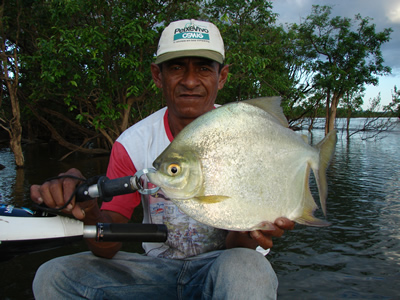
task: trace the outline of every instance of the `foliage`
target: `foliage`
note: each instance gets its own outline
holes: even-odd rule
[[[47,128],[58,142],[73,150],[81,150],[75,148],[73,139],[78,139],[84,148],[91,147],[96,139],[99,147],[109,149],[119,134],[129,126],[163,105],[159,94],[152,82],[149,65],[153,61],[159,35],[164,25],[177,18],[184,18],[190,14],[197,18],[200,9],[195,1],[177,3],[173,1],[155,1],[55,0],[41,2],[23,1],[26,20],[23,31],[36,27],[36,32],[26,40],[30,42],[28,51],[23,50],[20,63],[24,66],[24,74],[29,74],[29,82],[22,85],[21,90],[28,102],[29,112]],[[32,11],[41,11],[41,21],[27,15]],[[47,24],[45,28],[39,24]]]
[[[106,154],[119,134],[129,126],[165,105],[161,94],[153,84],[149,66],[154,60],[159,36],[164,27],[172,21],[187,18],[210,20],[220,28],[226,47],[226,63],[230,65],[230,75],[225,87],[219,93],[218,104],[268,95],[281,95],[284,100],[284,110],[291,123],[305,116],[317,117],[330,109],[329,115],[354,113],[360,107],[362,90],[365,84],[377,84],[377,75],[387,74],[391,70],[384,65],[380,49],[381,45],[389,40],[391,28],[377,33],[369,18],[355,17],[356,28],[350,19],[330,16],[331,8],[315,6],[311,15],[300,25],[290,24],[286,29],[277,25],[271,2],[263,0],[245,1],[220,0],[198,1],[147,0],[141,1],[117,0],[25,0],[11,1],[3,0],[4,5],[2,23],[5,29],[2,37],[3,53],[13,50],[17,55],[14,74],[18,76],[18,97],[26,138],[52,138],[71,150]],[[10,94],[3,75],[0,108],[3,119],[12,119]],[[399,112],[399,95],[396,88],[393,101],[388,110]]]
[[[272,12],[272,4],[266,1],[257,0],[253,1],[231,1],[218,0],[209,2],[205,8],[205,12],[209,19],[219,27],[225,43],[226,53],[226,64],[230,65],[230,74],[229,81],[219,93],[218,102],[222,104],[229,102],[264,96],[280,95],[290,86],[287,77],[284,61],[284,48],[282,44],[284,33],[281,27],[276,27],[276,14]]]
[[[41,71],[40,84],[36,83],[37,88],[31,97],[35,100],[36,106],[41,103],[55,102],[60,106],[66,105],[70,113],[82,124],[100,132],[112,144],[113,140],[128,126],[128,120],[137,117],[130,114],[132,106],[137,102],[142,103],[147,94],[154,94],[154,89],[151,84],[148,66],[152,61],[158,33],[154,26],[158,22],[156,16],[145,12],[153,10],[159,10],[158,4],[150,1],[135,2],[129,1],[121,1],[119,5],[115,6],[108,1],[90,0],[92,1],[55,1],[51,7],[50,12],[54,25],[50,30],[49,37],[38,39],[38,48],[33,59],[40,64]]]
[[[387,111],[391,112],[394,117],[396,117],[400,118],[400,90],[398,90],[397,86],[394,86],[394,88],[392,92],[392,100],[388,105],[384,107],[384,110]]]

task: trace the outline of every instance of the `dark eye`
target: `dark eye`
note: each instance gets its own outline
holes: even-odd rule
[[[177,164],[171,164],[170,166],[169,164],[168,170],[168,174],[172,176],[175,176],[179,174],[181,169],[181,167]]]

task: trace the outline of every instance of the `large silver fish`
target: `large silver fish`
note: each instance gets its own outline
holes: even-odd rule
[[[271,229],[276,218],[284,216],[298,223],[314,226],[327,226],[328,222],[314,217],[313,213],[317,206],[310,192],[309,185],[310,168],[312,169],[318,186],[320,202],[324,213],[327,194],[326,169],[334,151],[336,140],[336,132],[332,131],[315,147],[310,146],[304,137],[289,129],[286,118],[283,114],[279,97],[255,99],[227,104],[215,109],[196,119],[182,130],[153,164],[157,171],[148,175],[150,181],[161,188],[164,193],[186,214],[198,221],[213,227],[230,230],[247,231],[259,229]]]

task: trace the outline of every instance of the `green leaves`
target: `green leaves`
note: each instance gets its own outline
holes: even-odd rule
[[[284,51],[281,46],[282,30],[275,25],[276,15],[272,11],[271,3],[266,1],[224,1],[210,1],[205,5],[204,14],[212,17],[210,20],[216,24],[220,30],[224,40],[226,51],[226,64],[230,65],[230,76],[224,88],[219,93],[217,100],[221,104],[229,102],[262,96],[281,94],[283,90],[288,89],[287,74],[287,70],[285,70]]]
[[[331,16],[331,7],[315,6],[311,15],[300,24],[291,24],[286,28],[277,25],[272,2],[260,0],[162,1],[147,0],[141,1],[118,0],[112,2],[104,0],[54,0],[50,1],[20,1],[20,23],[16,23],[17,8],[13,1],[6,1],[3,20],[6,27],[8,49],[17,49],[19,54],[20,78],[18,90],[37,109],[37,113],[53,122],[60,132],[82,131],[82,139],[86,138],[91,130],[108,148],[124,129],[164,105],[162,95],[153,83],[150,72],[150,65],[154,60],[159,36],[163,28],[172,21],[185,18],[195,18],[212,21],[219,27],[225,43],[226,53],[226,64],[230,64],[230,74],[224,88],[219,92],[217,100],[221,104],[229,102],[262,96],[281,95],[284,99],[285,113],[291,117],[296,118],[306,111],[318,108],[330,94],[330,99],[341,99],[344,95],[349,99],[351,93],[361,90],[364,84],[376,84],[378,75],[386,74],[391,71],[384,63],[380,47],[389,40],[391,28],[378,33],[370,19],[357,15],[354,19]],[[41,111],[41,107],[47,107],[69,119],[72,130],[58,119],[54,122],[47,113]],[[20,38],[18,45],[12,44],[18,34]]]

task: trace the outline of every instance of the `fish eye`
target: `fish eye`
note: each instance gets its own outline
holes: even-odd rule
[[[167,170],[169,175],[174,176],[178,175],[180,173],[181,167],[177,164],[172,164],[170,165],[169,165]]]

